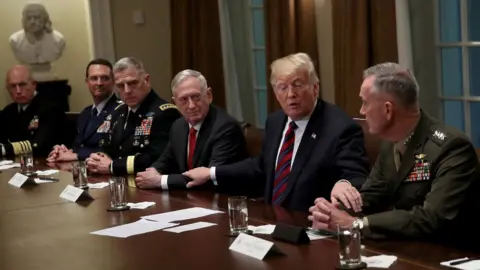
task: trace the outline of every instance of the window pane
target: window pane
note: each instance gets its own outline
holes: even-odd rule
[[[480,147],[480,119],[478,118],[480,115],[480,102],[471,102],[470,105],[470,109],[471,129],[471,140],[475,147],[478,148]]]
[[[253,23],[252,22],[253,28],[253,36],[254,46],[265,46],[265,42],[264,21],[264,10],[262,9],[253,9],[252,11]]]
[[[468,0],[467,4],[468,16],[468,24],[469,40],[472,41],[480,41],[480,1],[476,0]]]
[[[470,64],[469,62],[470,86],[470,95],[475,96],[480,96],[480,47],[470,47],[469,50],[469,58]]]
[[[257,112],[258,122],[261,127],[264,127],[267,115],[267,103],[266,90],[256,90],[257,92]]]
[[[462,74],[462,52],[460,47],[456,47],[452,48],[441,48],[441,57],[442,75],[441,73],[442,81],[442,90],[443,96],[462,96],[463,91]]]
[[[443,113],[444,123],[447,125],[453,126],[463,132],[464,132],[464,116],[463,101],[453,101],[447,100],[443,102]]]
[[[460,24],[461,26],[460,11],[460,0],[439,0],[439,10],[440,42],[457,42],[461,41],[461,31]],[[475,0],[473,1],[479,1]]]
[[[265,88],[267,87],[266,82],[267,82],[266,75],[266,68],[267,70],[266,61],[265,50],[256,50],[254,51],[255,71],[256,79],[255,84],[256,82],[256,87],[261,88]]]
[[[254,5],[263,5],[264,0],[263,2],[263,0],[251,0],[251,4]],[[238,0],[234,0],[236,1]]]

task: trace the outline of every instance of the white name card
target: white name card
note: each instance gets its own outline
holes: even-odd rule
[[[72,202],[76,202],[80,197],[84,197],[90,199],[94,199],[88,192],[80,188],[75,187],[70,185],[68,185],[62,192],[60,195],[60,197],[67,200]]]
[[[240,233],[231,245],[229,249],[243,254],[260,260],[263,260],[266,255],[271,251],[281,253],[280,250],[275,247],[273,242],[272,242],[259,238],[246,234]]]
[[[10,180],[8,183],[14,186],[19,188],[26,183],[29,182],[29,177],[26,176],[22,174],[18,173],[16,173]]]

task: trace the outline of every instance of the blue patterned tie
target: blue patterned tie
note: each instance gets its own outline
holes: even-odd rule
[[[279,203],[282,199],[288,183],[289,174],[290,172],[293,153],[295,138],[295,130],[298,126],[292,120],[285,135],[278,158],[278,160],[275,172],[274,185],[273,191],[272,202],[275,205]]]

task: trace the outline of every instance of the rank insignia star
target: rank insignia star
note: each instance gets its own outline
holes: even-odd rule
[[[433,136],[440,140],[442,140],[442,141],[446,139],[446,135],[442,132],[437,130],[435,130]]]

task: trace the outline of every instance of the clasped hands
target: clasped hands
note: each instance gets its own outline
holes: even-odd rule
[[[86,165],[88,170],[92,173],[99,174],[110,174],[110,166],[112,162],[112,160],[110,157],[103,153],[93,153],[84,161],[86,161]]]
[[[346,181],[338,181],[335,185],[331,193],[331,202],[330,202],[324,198],[317,198],[314,203],[314,206],[309,208],[310,215],[308,218],[312,223],[312,228],[324,230],[336,231],[338,226],[343,227],[347,227],[352,225],[356,218],[351,216],[346,212],[340,209],[339,210],[340,202],[347,208],[351,209],[355,212],[360,212],[362,208],[362,200],[359,192]]]
[[[49,154],[46,160],[49,163],[64,162],[73,161],[77,160],[77,154],[72,151],[72,150],[67,148],[66,146],[62,144],[63,145],[55,145],[52,150]]]

